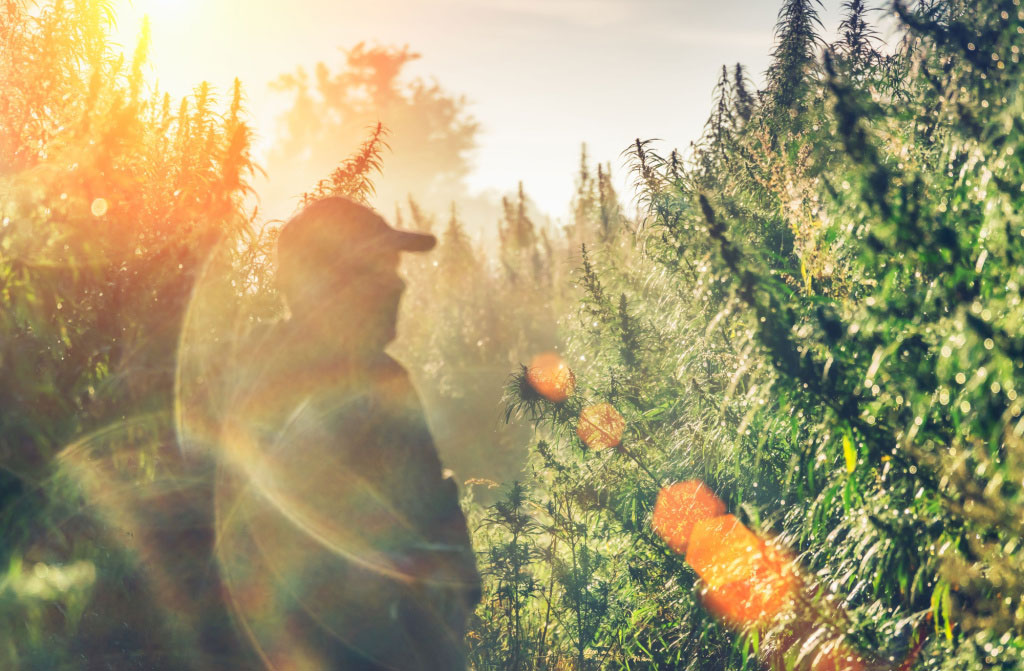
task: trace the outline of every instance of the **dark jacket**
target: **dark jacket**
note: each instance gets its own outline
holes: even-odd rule
[[[463,639],[466,618],[480,597],[480,580],[455,482],[444,474],[419,400],[404,368],[383,353],[371,362],[350,360],[339,352],[309,352],[309,344],[291,339],[287,330],[270,331],[255,347],[245,365],[255,369],[230,406],[221,442],[224,457],[217,489],[218,559],[238,623],[268,663],[283,666],[300,662],[314,669],[376,668],[457,670],[464,667]],[[309,356],[288,357],[286,353],[304,351]]]

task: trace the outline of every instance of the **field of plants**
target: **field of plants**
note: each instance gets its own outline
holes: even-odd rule
[[[885,5],[901,26],[897,37],[884,44],[869,2],[845,0],[838,34],[824,33],[817,0],[781,0],[772,62],[760,91],[741,64],[723,65],[702,137],[684,154],[639,137],[623,153],[638,194],[628,207],[613,188],[612,167],[582,154],[569,223],[557,227],[541,221],[521,185],[496,208],[492,222],[465,222],[458,201],[446,212],[427,212],[412,195],[388,219],[438,236],[438,248],[404,265],[407,287],[394,351],[417,383],[443,460],[459,479],[485,589],[467,637],[471,667],[480,671],[639,669],[817,671],[1024,669],[1024,167],[1024,8],[1019,0],[922,0]],[[232,638],[205,582],[212,531],[208,525],[218,387],[233,337],[282,316],[272,261],[277,228],[250,206],[256,166],[241,86],[219,94],[203,83],[186,99],[172,100],[145,81],[146,34],[130,60],[117,57],[109,38],[113,12],[105,0],[5,1],[0,12],[0,669],[216,669]],[[384,118],[304,199],[339,194],[373,204],[375,178],[388,166],[389,127]],[[495,246],[486,249],[470,234],[495,222]],[[399,73],[404,52],[375,51]],[[456,127],[460,153],[473,129]],[[435,89],[427,101],[440,110],[446,101]]]

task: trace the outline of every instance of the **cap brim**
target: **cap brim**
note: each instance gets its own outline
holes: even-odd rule
[[[436,237],[430,234],[416,232],[396,229],[392,228],[390,236],[395,248],[403,251],[418,252],[428,251],[434,248],[437,242]]]

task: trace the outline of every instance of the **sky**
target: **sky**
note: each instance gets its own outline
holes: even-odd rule
[[[540,209],[556,219],[567,216],[582,141],[593,159],[610,163],[622,190],[629,184],[620,153],[636,138],[661,138],[663,148],[685,148],[698,137],[710,110],[712,89],[723,64],[743,63],[758,82],[768,66],[779,0],[362,0],[117,0],[118,27],[115,37],[130,50],[144,15],[150,16],[153,34],[151,77],[173,95],[186,94],[204,78],[224,92],[236,76],[242,79],[257,137],[258,159],[273,141],[276,121],[288,101],[267,87],[279,74],[322,61],[336,68],[344,62],[341,50],[361,42],[408,46],[423,56],[409,67],[409,74],[435,80],[449,93],[467,96],[470,112],[482,125],[469,186],[473,191],[511,193],[519,180]],[[825,0],[822,17],[829,35],[838,23],[840,0]]]

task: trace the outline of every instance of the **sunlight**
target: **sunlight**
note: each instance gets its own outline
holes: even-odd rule
[[[4,0],[0,14],[0,669],[198,669],[526,671],[637,669],[648,671],[926,671],[993,668],[1024,671],[1024,174],[1024,74],[1020,0],[898,2],[899,46],[884,43],[873,0],[742,0],[672,3],[655,0],[386,0],[376,3],[312,0]],[[765,38],[760,62],[729,40],[754,24]],[[552,220],[533,184],[546,183],[565,216]],[[511,148],[487,169],[488,127]],[[493,194],[468,191],[468,175],[495,180]],[[665,119],[705,118],[688,137]],[[837,31],[826,21],[826,3],[843,16]]]
[[[187,0],[129,0],[129,4],[142,13],[148,15],[153,19],[155,15],[171,13],[177,13],[188,9],[189,5],[195,4]]]
[[[117,21],[112,31],[112,37],[129,59],[138,44],[144,23],[148,21],[151,35],[149,54],[149,68],[151,79],[160,82],[161,88],[175,95],[184,95],[208,75],[201,66],[204,59],[209,59],[211,55],[203,52],[202,44],[193,38],[200,15],[201,4],[189,0],[121,0],[114,3]]]
[[[117,31],[126,36],[137,35],[144,18],[148,18],[154,30],[166,29],[165,23],[169,22],[176,23],[178,18],[190,13],[196,8],[196,3],[191,0],[120,0],[121,5],[117,11],[118,20],[117,25]],[[129,41],[125,45],[133,43]]]

